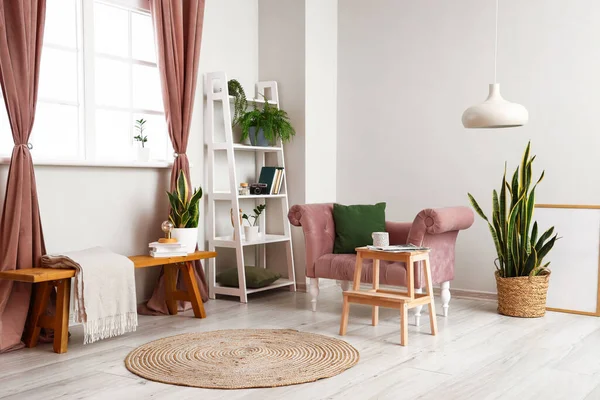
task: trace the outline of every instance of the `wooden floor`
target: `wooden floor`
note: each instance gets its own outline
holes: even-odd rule
[[[393,310],[380,309],[380,326],[371,327],[370,306],[352,305],[346,340],[360,351],[360,364],[338,376],[313,383],[278,388],[224,391],[179,387],[146,381],[128,372],[122,360],[134,347],[155,339],[186,332],[242,328],[290,328],[337,337],[342,295],[337,287],[321,291],[317,313],[311,313],[309,297],[306,293],[273,292],[253,296],[245,306],[233,300],[217,300],[206,303],[208,318],[204,320],[191,318],[191,311],[175,317],[141,317],[137,332],[83,347],[81,328],[74,327],[67,354],[53,354],[50,343],[0,356],[0,399],[148,399],[311,399],[477,399],[600,400],[600,318],[551,313],[541,319],[517,319],[500,316],[495,311],[495,303],[483,300],[452,299],[449,318],[438,317],[439,336],[430,337],[428,324],[409,327],[409,347],[399,347],[399,314]]]

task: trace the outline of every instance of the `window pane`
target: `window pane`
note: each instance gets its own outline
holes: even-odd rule
[[[134,59],[156,63],[155,47],[154,34],[152,22],[150,15],[146,14],[134,13],[132,15],[132,55]]]
[[[42,56],[40,68],[39,97],[45,99],[60,100],[74,102],[78,102],[78,67],[77,54],[74,52],[44,47],[42,50]]]
[[[136,114],[134,117],[135,120],[142,118],[146,120],[144,133],[148,138],[148,142],[144,145],[150,148],[150,158],[154,160],[172,160],[173,151],[168,134],[166,122],[164,115],[158,115]],[[134,130],[134,136],[138,134],[138,130]]]
[[[159,75],[157,67],[151,67],[139,65],[133,65],[133,108],[163,111],[163,106]]]
[[[94,22],[95,52],[124,57],[128,56],[129,35],[128,32],[128,11],[124,9],[107,5],[96,2],[94,4]]]
[[[130,107],[130,92],[129,65],[125,62],[115,61],[100,57],[96,57],[95,70],[96,79],[95,94],[97,104],[104,105],[126,107]]]
[[[36,115],[30,141],[33,146],[32,154],[36,157],[49,158],[76,158],[79,154],[79,114],[77,106],[63,105],[42,102],[38,102],[36,110]]]
[[[44,44],[52,44],[66,46],[75,49],[77,46],[77,10],[75,0],[48,0],[46,8],[46,20],[44,30]]]
[[[130,113],[126,112],[105,110],[96,110],[96,154],[99,159],[109,159],[132,160],[133,148],[132,144],[133,140],[132,129],[133,122],[130,118]]]

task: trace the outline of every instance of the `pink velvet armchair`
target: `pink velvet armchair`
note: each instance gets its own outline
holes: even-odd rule
[[[450,282],[454,277],[455,245],[459,231],[469,228],[475,219],[471,209],[466,207],[449,207],[447,208],[425,209],[418,213],[413,222],[386,222],[386,229],[389,233],[390,244],[404,244],[408,243],[432,248],[430,258],[433,284],[440,284],[444,317],[448,315],[450,296]],[[315,311],[319,292],[319,278],[326,278],[341,281],[342,289],[347,291],[353,278],[356,256],[352,254],[333,254],[335,227],[332,212],[333,204],[308,204],[306,205],[293,205],[288,214],[288,220],[295,226],[302,226],[305,240],[306,258],[306,276],[310,278],[310,292],[313,311]],[[399,286],[405,286],[405,263],[382,261],[380,267],[380,284]],[[372,283],[372,262],[366,260],[362,270],[361,282]],[[415,272],[415,289],[420,293],[424,285],[421,268]],[[415,315],[417,326],[419,322],[421,307],[417,307]]]

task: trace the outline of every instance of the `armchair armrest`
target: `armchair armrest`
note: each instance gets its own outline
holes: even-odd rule
[[[323,255],[332,253],[333,251],[335,236],[335,227],[332,213],[333,209],[333,204],[308,204],[304,205],[295,205],[291,207],[288,213],[288,219],[293,226],[302,226],[305,241],[306,263],[306,276],[311,278],[315,277],[315,263],[317,259]]]
[[[432,209],[431,208],[422,210],[415,218],[410,232],[408,236],[408,242],[417,245],[422,245],[426,234],[431,235],[435,235],[467,229],[474,223],[474,213],[470,208],[462,206],[452,207]]]

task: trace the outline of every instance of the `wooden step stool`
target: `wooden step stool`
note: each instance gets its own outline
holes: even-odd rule
[[[397,253],[371,250],[367,247],[355,248],[357,253],[354,273],[353,288],[343,293],[343,307],[340,328],[340,335],[344,336],[346,333],[349,315],[350,303],[372,305],[372,325],[377,326],[380,306],[399,309],[401,314],[401,345],[405,347],[408,343],[408,309],[422,305],[428,305],[431,331],[432,336],[437,334],[437,325],[430,265],[429,260],[429,250],[423,250]],[[379,289],[379,268],[380,260],[395,262],[404,262],[406,267],[407,292]],[[367,291],[360,291],[361,276],[363,259],[373,259],[373,278],[372,289]],[[414,272],[413,263],[423,261],[426,289],[426,293],[415,293],[414,284]]]

